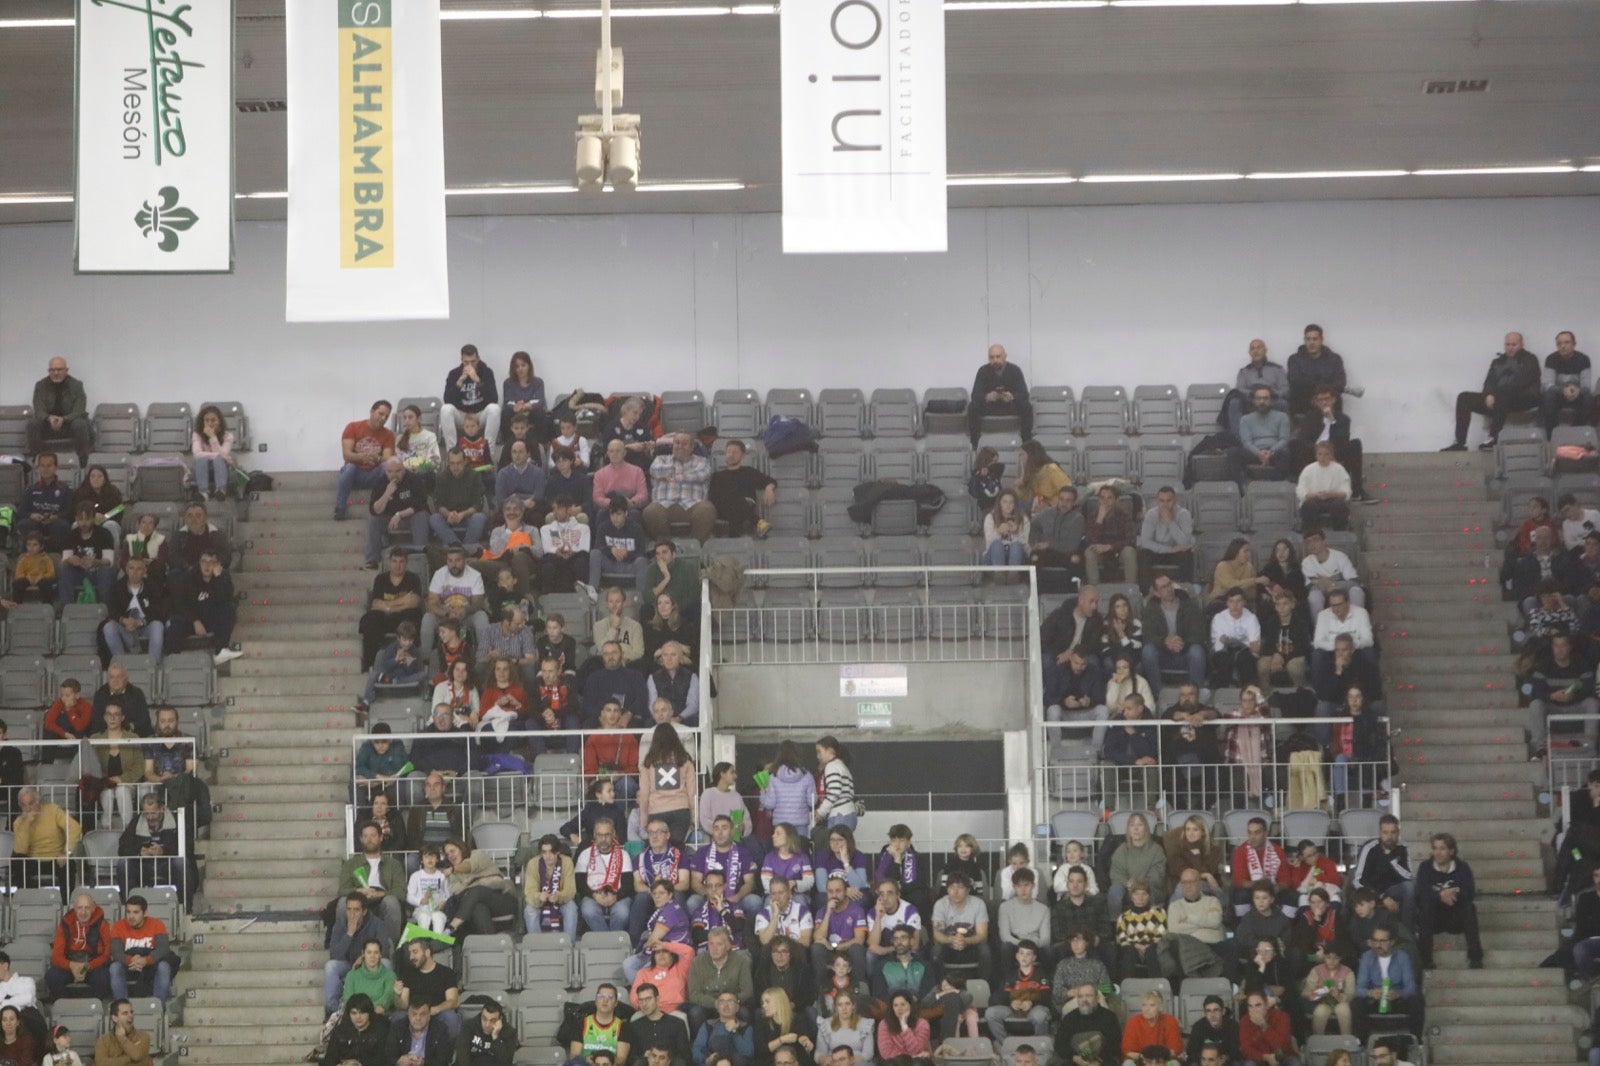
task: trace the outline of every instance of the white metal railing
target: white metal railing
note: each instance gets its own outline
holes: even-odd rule
[[[1567,793],[1586,787],[1588,773],[1600,767],[1600,754],[1583,749],[1570,750],[1551,744],[1548,751],[1547,768],[1547,793],[1553,819],[1558,816],[1558,809],[1564,808]],[[1552,736],[1559,726],[1566,725],[1582,727],[1596,723],[1596,715],[1550,714],[1546,720]]]
[[[746,581],[766,590],[762,605],[708,610],[712,623],[708,646],[715,650],[711,665],[809,665],[883,660],[909,662],[1026,661],[1032,592],[1032,567],[881,566],[746,570]],[[981,577],[1010,575],[1015,585],[979,585]],[[827,602],[834,592],[861,595],[858,603]],[[994,588],[1016,588],[1015,598],[993,592]]]

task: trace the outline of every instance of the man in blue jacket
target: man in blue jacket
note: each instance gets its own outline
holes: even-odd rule
[[[1421,1032],[1423,1000],[1416,972],[1408,955],[1396,949],[1394,935],[1389,929],[1379,928],[1372,933],[1369,950],[1362,955],[1358,969],[1354,1009],[1356,1035],[1364,1040],[1371,1029],[1370,1020],[1373,1014],[1403,1014],[1407,1016],[1414,1032]],[[1384,1002],[1388,1004],[1388,1010],[1381,1009]]]
[[[1469,968],[1483,969],[1483,952],[1475,903],[1475,884],[1470,865],[1457,858],[1457,843],[1452,834],[1440,832],[1431,837],[1431,861],[1422,865],[1416,873],[1417,940],[1422,968],[1429,969],[1433,966],[1432,945],[1434,935],[1440,931],[1462,935],[1466,938]]]

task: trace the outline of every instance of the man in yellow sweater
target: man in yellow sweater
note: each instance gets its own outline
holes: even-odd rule
[[[29,786],[19,790],[17,803],[21,812],[13,822],[15,866],[21,883],[32,886],[48,880],[64,883],[64,877],[59,874],[47,879],[42,874],[50,862],[64,872],[68,857],[75,849],[81,836],[81,825],[63,809],[54,803],[42,803],[36,788]]]

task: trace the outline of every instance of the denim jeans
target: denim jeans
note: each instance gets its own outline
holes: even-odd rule
[[[628,578],[636,589],[644,588],[644,573],[649,565],[649,558],[642,556],[631,561],[619,562],[601,546],[589,552],[588,585],[599,590],[604,577],[608,575],[622,575]]]
[[[559,904],[562,932],[576,941],[578,934],[578,906],[575,901]],[[539,913],[541,908],[527,904],[524,908],[525,928],[529,934],[537,935],[541,930]]]
[[[341,518],[347,514],[349,494],[357,490],[374,490],[386,477],[381,464],[370,469],[363,469],[347,462],[341,469],[339,473],[334,504],[334,514]]]
[[[150,973],[152,982],[151,995],[163,1003],[168,1001],[173,977],[171,964],[165,959],[155,962],[153,969],[148,964],[144,972]],[[129,970],[122,961],[113,961],[109,967],[109,976],[112,998],[122,999],[129,997]],[[331,1010],[338,1010],[337,993]]]
[[[371,515],[368,520],[365,561],[370,564],[380,562],[383,552],[388,531],[389,520],[381,516]],[[418,550],[425,548],[428,541],[429,517],[426,513],[415,513],[407,520],[402,520],[402,528],[410,530],[407,545]]]
[[[158,661],[163,656],[165,624],[159,621],[150,621],[132,630],[128,630],[118,621],[107,621],[102,627],[102,634],[113,656],[120,654],[136,654],[140,652],[142,637],[152,659]]]
[[[1020,542],[1001,538],[992,542],[983,553],[982,562],[984,566],[1021,566],[1027,561],[1026,546]]]
[[[196,487],[201,493],[220,492],[227,490],[230,478],[230,468],[228,462],[221,458],[196,456],[194,460],[193,474]]]
[[[1154,695],[1159,697],[1161,690],[1162,671],[1184,672],[1189,680],[1198,686],[1205,685],[1206,656],[1204,648],[1199,644],[1190,644],[1183,651],[1170,652],[1158,642],[1147,642],[1141,651],[1143,673],[1150,684]]]
[[[631,908],[631,899],[619,899],[610,909],[607,915],[592,897],[583,897],[579,907],[585,928],[590,931],[626,932]]]
[[[452,526],[447,522],[442,514],[434,513],[428,517],[427,522],[433,536],[446,546],[459,545],[482,545],[484,541],[484,533],[487,523],[487,516],[481,512],[471,515],[461,526]]]
[[[86,579],[94,589],[99,603],[105,604],[109,603],[116,574],[115,567],[107,566],[86,570],[74,566],[58,565],[59,580],[57,599],[59,605],[64,605],[75,601],[83,583]]]

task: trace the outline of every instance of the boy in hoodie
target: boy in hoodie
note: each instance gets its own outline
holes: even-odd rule
[[[49,998],[53,1001],[62,997],[70,987],[86,987],[94,998],[104,1000],[111,997],[109,966],[111,954],[111,931],[102,909],[86,888],[74,894],[71,907],[58,923],[52,947],[51,960],[45,975]]]
[[[651,557],[642,521],[624,499],[613,499],[607,504],[604,516],[597,521],[592,540],[593,548],[589,556],[589,586],[598,589],[605,575],[621,575],[630,578],[642,595],[645,590],[645,572]]]

